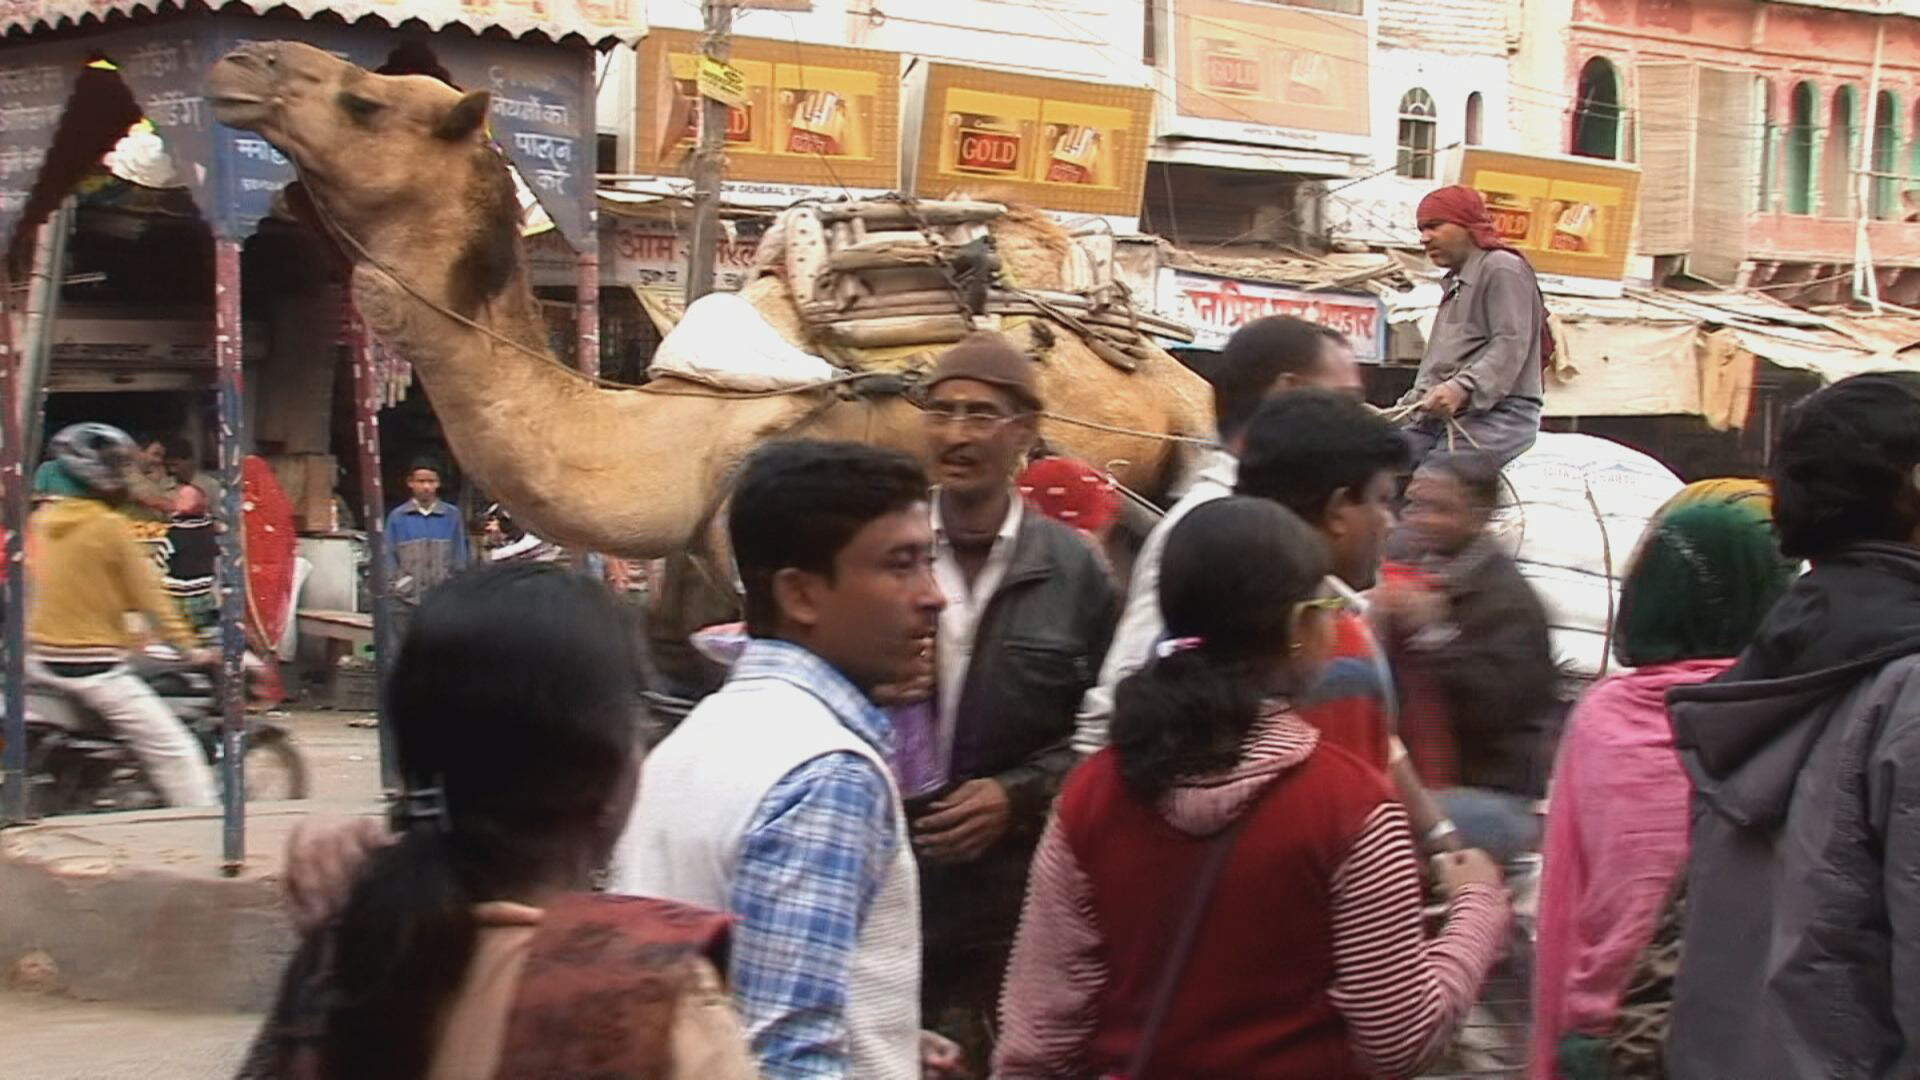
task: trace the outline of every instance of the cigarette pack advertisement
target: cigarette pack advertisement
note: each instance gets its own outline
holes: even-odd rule
[[[728,179],[739,181],[886,189],[899,187],[899,57],[895,53],[739,37],[733,40],[729,63],[745,77],[745,107],[730,108],[727,136]],[[698,129],[698,34],[665,29],[652,31],[639,47],[640,69],[634,171],[642,174],[685,175]]]
[[[1631,166],[1597,160],[1528,155],[1466,147],[1460,154],[1457,180],[1480,191],[1502,240],[1524,253],[1542,275],[1618,281],[1625,269],[1638,202],[1639,170]]]
[[[921,115],[921,153],[915,189],[922,195],[938,197],[969,189],[1004,193],[1046,209],[1131,216],[1138,214],[1151,102],[1151,91],[931,64],[925,78]]]

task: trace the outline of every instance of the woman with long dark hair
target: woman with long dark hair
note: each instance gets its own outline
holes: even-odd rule
[[[587,891],[629,816],[637,777],[636,687],[624,624],[602,586],[552,565],[509,564],[461,574],[430,593],[412,622],[390,679],[385,720],[392,724],[406,790],[396,812],[397,840],[370,857],[338,917],[309,936],[286,976],[277,1005],[240,1074],[247,1080],[477,1080],[506,1076],[743,1077],[753,1074],[718,978],[727,933],[724,917],[691,906]]]
[[[1197,507],[1171,533],[1161,567],[1160,598],[1169,634],[1155,662],[1119,685],[1110,745],[1068,778],[1039,848],[1004,995],[996,1077],[1231,1077],[1315,1080],[1408,1076],[1443,1047],[1494,959],[1509,914],[1497,869],[1478,851],[1440,857],[1439,875],[1451,894],[1445,929],[1435,942],[1423,938],[1420,873],[1407,817],[1379,772],[1320,736],[1291,710],[1291,697],[1314,683],[1330,652],[1330,615],[1343,601],[1322,590],[1329,558],[1317,533],[1289,512],[1265,500],[1229,497]]]

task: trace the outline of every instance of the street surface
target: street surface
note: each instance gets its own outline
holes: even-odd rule
[[[0,990],[0,1077],[22,1080],[204,1080],[231,1075],[261,1019],[255,1015],[179,1013]],[[310,768],[315,799],[369,802],[379,796],[378,736],[372,729],[347,726],[364,714],[323,711],[297,711],[272,718],[290,729]]]
[[[0,1031],[6,1032],[0,1052],[0,1075],[21,1080],[205,1080],[232,1075],[260,1022],[260,1017],[230,1014],[210,1015],[170,1013],[24,994],[0,993]]]

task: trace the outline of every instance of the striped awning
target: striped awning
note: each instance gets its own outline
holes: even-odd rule
[[[584,42],[591,45],[632,44],[645,34],[645,0],[345,0],[242,0],[204,5],[185,0],[12,0],[0,5],[0,34],[13,37],[59,28],[94,26],[114,17],[133,17],[214,7],[222,11],[261,14],[284,8],[309,18],[326,13],[351,24],[370,17],[392,28],[418,24],[434,32],[449,26],[461,26],[476,32],[502,32],[515,38],[542,37],[557,42]]]

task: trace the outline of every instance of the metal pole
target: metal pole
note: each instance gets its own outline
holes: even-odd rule
[[[595,376],[600,376],[599,260],[597,191],[591,186],[584,196],[588,205],[587,229],[578,256],[576,297],[577,365],[582,371]],[[596,52],[588,51],[584,59],[585,85],[592,88],[597,84]],[[588,133],[594,132],[596,125],[591,115],[594,99],[591,95],[586,100],[591,114],[585,123]]]
[[[17,403],[26,462],[36,459],[43,436],[45,387],[65,270],[66,252],[75,210],[75,198],[69,195],[39,229],[30,277],[28,307],[19,351],[24,367]]]
[[[383,711],[388,674],[397,643],[390,640],[392,630],[384,532],[386,515],[380,441],[380,412],[384,402],[384,386],[376,374],[370,331],[347,300],[355,391],[355,435],[364,524],[370,561],[369,586],[372,596],[373,631],[376,672],[376,723],[383,789],[394,790],[399,786],[397,756]]]
[[[1885,16],[1875,19],[1876,35],[1867,99],[1861,112],[1867,122],[1860,141],[1858,167],[1855,178],[1856,206],[1856,244],[1853,279],[1853,298],[1865,300],[1877,316],[1881,307],[1868,222],[1872,214],[1875,182],[1872,178],[1875,145],[1881,122],[1878,112],[1886,25]]]
[[[699,103],[701,112],[698,148],[694,163],[694,209],[686,297],[689,304],[712,291],[716,249],[719,237],[718,204],[724,171],[725,138],[730,109],[721,101],[702,96]],[[729,59],[733,7],[732,0],[704,0],[705,30],[701,43],[704,56],[723,63]]]
[[[242,538],[243,484],[242,457],[247,441],[242,360],[241,287],[241,240],[215,237],[215,349],[219,414],[218,451],[223,491],[223,515],[227,527],[219,531],[218,583],[221,608],[222,651],[220,683],[223,797],[223,873],[237,876],[244,862],[244,819],[245,797],[244,756],[245,695],[243,661],[246,648],[245,622],[246,610]]]
[[[24,383],[19,357],[13,351],[11,318],[6,308],[7,288],[0,280],[0,444],[0,496],[4,496],[4,530],[4,600],[5,661],[4,676],[5,729],[0,736],[5,752],[0,761],[0,824],[26,820],[28,812],[25,723],[25,599],[23,545],[30,496],[27,469],[29,458],[20,413],[14,403],[36,397]]]

